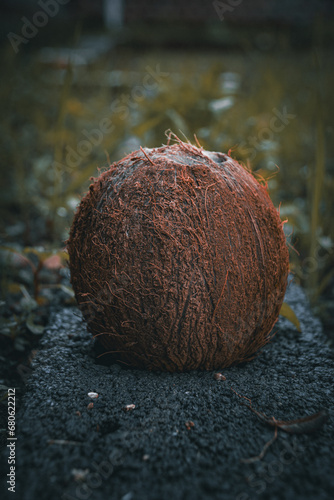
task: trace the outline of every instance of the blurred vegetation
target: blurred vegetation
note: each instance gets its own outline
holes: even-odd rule
[[[2,300],[15,280],[8,268],[8,247],[23,255],[26,247],[42,247],[41,252],[49,252],[44,260],[55,254],[63,259],[62,249],[67,236],[75,208],[90,182],[89,178],[139,146],[156,147],[168,142],[165,133],[169,128],[183,139],[195,143],[195,136],[204,149],[228,152],[267,182],[271,198],[280,211],[290,247],[291,269],[297,281],[306,286],[314,303],[327,293],[329,303],[334,299],[327,291],[333,288],[334,270],[334,227],[332,221],[334,198],[334,104],[333,95],[334,68],[332,51],[322,45],[320,37],[316,31],[312,50],[291,50],[288,39],[283,36],[273,46],[265,36],[256,47],[250,46],[244,38],[238,50],[145,50],[117,49],[84,64],[70,53],[66,55],[42,50],[16,56],[9,46],[2,51],[2,71],[5,76],[0,83],[0,99],[2,111],[0,159],[2,184],[1,205],[1,237],[4,250],[0,251],[1,263],[4,272]],[[30,292],[36,301],[36,279],[32,274]],[[65,294],[68,283],[58,281]]]

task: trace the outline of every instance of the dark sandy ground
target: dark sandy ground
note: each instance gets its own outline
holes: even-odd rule
[[[43,337],[17,418],[16,465],[16,494],[8,493],[9,498],[29,500],[105,499],[136,500],[259,499],[282,500],[329,499],[334,490],[333,458],[334,372],[333,353],[327,345],[319,321],[313,317],[302,290],[291,283],[287,293],[287,301],[300,319],[302,330],[301,334],[283,317],[275,326],[276,336],[257,358],[249,363],[223,370],[226,381],[215,381],[214,372],[192,372],[180,374],[153,373],[131,369],[114,364],[107,366],[96,360],[97,352],[91,337],[87,332],[77,309],[66,309],[55,315],[47,332]],[[274,430],[259,420],[230,388],[252,399],[253,407],[277,419],[288,420],[314,413],[323,408],[328,409],[330,417],[321,429],[312,434],[287,434],[279,429],[277,438],[262,460],[250,464],[239,461],[259,454],[265,443],[272,438]],[[7,449],[1,457],[1,473],[8,474]],[[94,401],[86,395],[93,390],[100,395],[90,410],[88,404]],[[124,410],[125,405],[135,405],[134,409]],[[1,490],[6,492],[7,488],[3,481]]]

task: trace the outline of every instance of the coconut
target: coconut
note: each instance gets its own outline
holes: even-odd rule
[[[277,320],[286,289],[289,264],[288,252],[281,220],[266,190],[245,168],[226,154],[211,152],[179,141],[175,144],[152,149],[143,148],[130,154],[95,179],[77,209],[67,244],[72,283],[76,298],[90,331],[117,360],[133,367],[171,371],[224,368],[253,358],[257,351],[271,339],[273,326]]]

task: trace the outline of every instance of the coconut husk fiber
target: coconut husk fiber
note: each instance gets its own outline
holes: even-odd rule
[[[288,252],[281,220],[265,188],[240,164],[225,154],[212,152],[179,141],[174,144],[152,149],[143,148],[130,154],[95,179],[77,209],[67,243],[73,289],[89,330],[117,360],[130,366],[167,371],[222,368],[251,359],[273,336],[272,329],[278,317],[286,288],[289,265]]]

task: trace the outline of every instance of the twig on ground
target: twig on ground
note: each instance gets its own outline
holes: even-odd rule
[[[273,438],[270,439],[264,446],[262,450],[258,456],[256,456],[246,459],[240,459],[241,462],[246,463],[253,463],[262,459],[270,446],[271,446],[276,439],[277,439],[278,434],[277,430],[278,428],[276,425],[275,430],[275,432]]]
[[[259,455],[248,459],[240,459],[244,463],[252,463],[263,458],[266,452],[271,445],[277,438],[278,427],[285,432],[298,434],[315,432],[329,419],[329,413],[325,408],[314,414],[301,418],[288,421],[278,420],[274,417],[269,417],[263,413],[256,410],[252,407],[251,399],[239,394],[231,386],[231,390],[240,398],[247,400],[250,404],[240,403],[250,409],[262,422],[275,428],[275,433],[273,438],[266,443]]]

